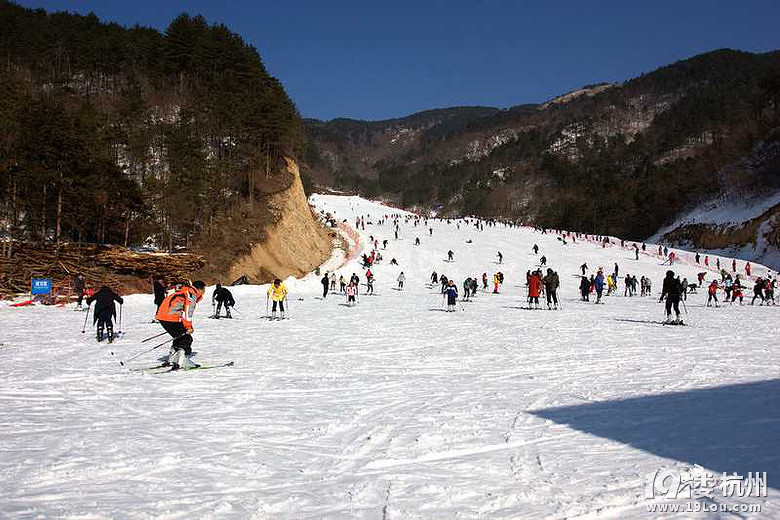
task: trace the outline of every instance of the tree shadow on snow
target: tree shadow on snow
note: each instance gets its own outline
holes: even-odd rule
[[[736,472],[744,477],[749,472],[767,472],[767,476],[780,474],[780,452],[775,448],[780,431],[780,379],[762,381],[588,404],[535,410],[528,413],[598,436],[615,440],[662,457],[674,459],[691,465],[697,464],[718,472]],[[769,477],[768,486],[780,489],[780,480]]]
[[[439,308],[430,308],[427,310],[432,311],[445,312],[445,309]]]

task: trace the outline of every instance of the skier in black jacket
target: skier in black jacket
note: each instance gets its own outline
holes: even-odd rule
[[[153,279],[154,302],[157,308],[161,305],[164,300],[166,296],[166,289],[161,279]]]
[[[584,301],[589,301],[589,296],[591,284],[590,280],[586,276],[582,276],[580,284],[581,300]]]
[[[232,319],[230,309],[235,305],[235,301],[230,291],[219,283],[218,282],[212,295],[212,302],[216,302],[216,310],[213,317],[216,319],[220,319],[221,310],[222,306],[225,305],[226,317]]]
[[[672,270],[668,270],[664,279],[662,289],[662,293],[659,301],[663,301],[666,297],[666,314],[668,323],[681,324],[679,306],[682,290],[681,282],[676,278]],[[671,312],[673,306],[676,316],[676,321],[671,321]]]
[[[321,278],[321,283],[323,287],[323,294],[322,298],[325,299],[327,296],[330,285],[330,280],[327,272],[325,272],[325,273],[322,279]]]
[[[83,274],[79,273],[74,280],[74,287],[76,291],[78,299],[77,300],[77,310],[82,310],[82,303],[85,291],[86,280]]]
[[[87,305],[91,306],[92,302],[96,302],[93,315],[93,325],[97,322],[97,342],[103,341],[104,326],[107,332],[109,343],[112,343],[114,338],[113,327],[113,320],[116,314],[114,302],[117,301],[121,306],[123,303],[123,299],[115,293],[107,286],[103,286],[93,295],[87,299]]]

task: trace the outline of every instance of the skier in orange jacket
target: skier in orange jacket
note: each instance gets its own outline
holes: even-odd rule
[[[189,358],[192,353],[191,345],[193,341],[192,335],[193,327],[192,321],[197,303],[202,299],[205,288],[205,282],[197,281],[184,286],[165,298],[157,311],[156,318],[164,329],[174,338],[167,363],[175,369],[181,368],[198,367]]]

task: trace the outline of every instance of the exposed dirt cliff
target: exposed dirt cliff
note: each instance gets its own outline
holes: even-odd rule
[[[308,204],[303,188],[297,164],[291,159],[287,159],[287,170],[293,181],[284,189],[264,196],[262,203],[269,209],[273,216],[273,223],[265,228],[263,241],[253,245],[249,253],[241,256],[230,266],[227,277],[231,281],[245,275],[254,283],[263,283],[277,277],[282,279],[288,276],[302,276],[321,264],[330,256],[333,242],[329,232],[322,226]]]

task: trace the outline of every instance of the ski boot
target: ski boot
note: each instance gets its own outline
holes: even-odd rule
[[[168,363],[171,367],[171,370],[179,370],[181,369],[186,370],[192,368],[197,368],[201,366],[191,361],[190,357],[183,348],[175,348],[171,347],[172,352],[169,356]]]
[[[113,329],[111,326],[107,326],[107,334],[108,342],[109,344],[113,343],[114,339],[114,334]]]
[[[102,324],[99,324],[97,328],[97,340],[98,342],[102,342],[104,335],[104,329]]]

